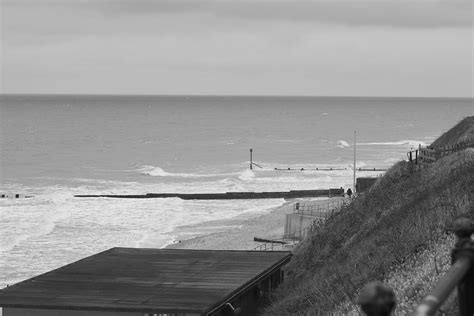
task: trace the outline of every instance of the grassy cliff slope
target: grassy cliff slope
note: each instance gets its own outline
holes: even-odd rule
[[[450,146],[455,144],[459,142],[462,142],[474,139],[474,116],[466,117],[455,126],[441,136],[430,145],[434,148],[439,147]]]
[[[433,244],[443,239],[445,226],[461,215],[465,215],[474,218],[474,210],[472,205],[474,182],[474,150],[470,148],[443,158],[421,171],[406,162],[398,162],[378,180],[367,194],[354,200],[352,204],[329,219],[322,227],[315,231],[299,245],[287,270],[287,278],[275,295],[272,305],[265,311],[265,315],[313,315],[326,314],[345,302],[355,302],[359,289],[369,281],[387,279],[397,266],[402,266],[425,251]],[[409,299],[420,294],[420,283],[406,286],[402,296]],[[465,135],[461,133],[453,135]]]

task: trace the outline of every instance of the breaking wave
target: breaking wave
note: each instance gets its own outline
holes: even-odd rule
[[[346,147],[350,147],[350,146],[347,142],[343,140],[339,140],[338,143],[338,147],[342,148]]]
[[[244,171],[239,174],[238,178],[245,181],[254,179],[255,177],[255,173],[251,170],[249,169]]]
[[[146,165],[137,169],[138,172],[142,174],[151,176],[156,177],[170,177],[193,178],[207,178],[224,176],[235,175],[236,173],[209,174],[187,173],[171,173],[164,170],[162,168],[153,166]]]
[[[424,147],[428,145],[425,142],[416,140],[399,140],[401,141],[389,142],[379,142],[361,143],[357,143],[357,145],[373,145],[392,146],[408,146],[415,147],[419,145],[423,146]]]

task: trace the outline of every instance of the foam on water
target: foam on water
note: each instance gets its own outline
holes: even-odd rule
[[[0,200],[2,211],[2,220],[0,224],[0,250],[2,254],[0,261],[0,287],[11,284],[45,271],[55,268],[91,254],[116,246],[129,247],[163,247],[173,242],[176,237],[175,230],[181,226],[194,225],[208,221],[231,218],[244,214],[251,213],[259,214],[282,204],[284,200],[230,201],[185,201],[177,198],[159,199],[136,199],[74,198],[73,194],[86,194],[109,193],[131,194],[161,191],[173,186],[179,191],[189,191],[193,185],[195,190],[203,192],[222,191],[222,184],[217,181],[209,181],[179,184],[142,184],[134,182],[106,181],[96,181],[92,179],[81,179],[73,184],[36,187],[33,192],[34,198],[13,200],[7,199]],[[238,189],[247,189],[246,182],[235,177],[227,179],[239,185]],[[31,191],[31,188],[16,186],[15,191]],[[194,232],[188,235],[194,237],[198,232]]]
[[[142,174],[143,174],[155,177],[170,177],[193,178],[204,178],[219,177],[223,176],[232,175],[233,173],[216,174],[210,173],[203,174],[193,173],[173,173],[167,172],[161,168],[159,167],[145,165],[137,169],[136,171]]]
[[[273,142],[277,142],[278,144],[278,142],[287,143],[296,143],[301,142],[300,140],[292,139],[275,139],[271,141]]]
[[[338,143],[338,147],[342,148],[346,147],[350,147],[350,146],[347,142],[343,140],[339,140]]]
[[[239,175],[238,178],[245,181],[253,180],[255,177],[255,172],[249,169],[249,170],[242,171]]]
[[[389,164],[393,164],[401,160],[398,158],[389,158],[385,160],[384,161],[384,162]]]
[[[391,146],[403,146],[418,147],[420,144],[422,147],[426,147],[427,145],[424,141],[414,140],[399,140],[401,141],[389,142],[371,142],[367,143],[361,142],[363,143],[357,143],[357,145],[372,145]]]

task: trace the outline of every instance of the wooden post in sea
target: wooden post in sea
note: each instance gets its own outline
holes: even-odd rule
[[[250,148],[250,170],[254,169],[253,168],[252,156],[253,150],[254,149]]]

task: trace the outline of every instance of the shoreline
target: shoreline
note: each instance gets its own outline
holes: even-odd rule
[[[284,202],[281,206],[271,209],[268,213],[251,217],[245,214],[230,219],[211,221],[194,225],[177,227],[176,231],[178,236],[180,236],[180,231],[183,233],[190,230],[204,226],[218,228],[222,228],[225,230],[210,233],[186,239],[185,234],[181,235],[184,239],[177,238],[177,241],[164,247],[170,249],[191,249],[214,250],[252,250],[264,243],[260,242],[255,242],[254,237],[269,239],[280,239],[283,237],[286,218],[286,214],[292,214],[294,211],[294,204],[297,202],[311,202],[311,204],[324,204],[331,198],[325,198],[316,200],[300,200],[298,199]]]
[[[191,249],[214,250],[251,250],[263,243],[259,242],[254,242],[253,238],[257,237],[269,239],[280,239],[283,237],[286,214],[293,213],[295,201],[285,201],[281,206],[271,209],[268,213],[249,217],[249,213],[229,219],[210,221],[193,225],[177,227],[176,231],[178,238],[175,242],[164,247],[170,249]],[[219,229],[223,229],[206,234],[186,239],[185,234],[179,234],[202,226]]]

